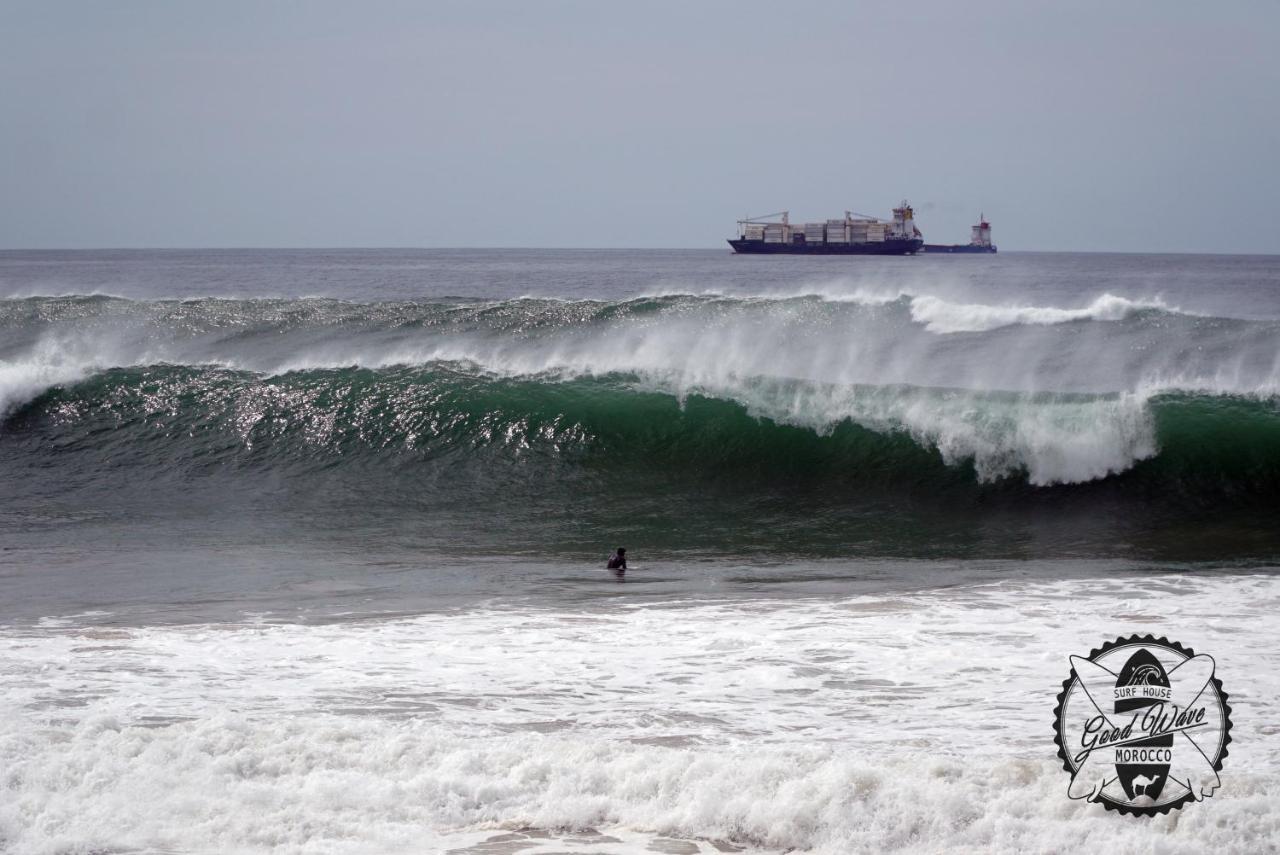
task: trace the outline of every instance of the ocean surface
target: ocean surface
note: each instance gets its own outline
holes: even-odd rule
[[[726,250],[0,251],[0,852],[552,852],[1001,851],[1264,852],[1280,848],[1280,618],[1280,257],[1054,254],[888,258],[734,257]],[[1069,657],[1134,631],[1168,637],[1214,656],[1234,708],[1233,740],[1217,797],[1166,816],[1136,821],[1069,798],[1051,724]],[[614,546],[627,546],[631,569],[621,579],[601,568]]]

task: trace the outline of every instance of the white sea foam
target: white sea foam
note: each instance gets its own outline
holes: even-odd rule
[[[912,295],[907,286],[900,284],[870,284],[842,278],[836,278],[789,284],[772,288],[754,287],[748,290],[669,285],[644,290],[642,297],[715,297],[748,301],[772,301],[809,298],[819,298],[825,301],[873,306],[889,304]]]
[[[767,851],[1049,851],[1109,848],[1135,852],[1264,851],[1280,836],[1280,811],[1274,805],[1280,742],[1268,712],[1280,702],[1280,579],[1272,576],[1127,576],[1110,579],[997,583],[830,601],[763,601],[590,611],[486,610],[353,624],[94,629],[67,627],[0,631],[0,847],[31,854],[118,849],[335,852],[434,851],[480,839],[493,829],[601,829],[625,842],[586,848],[594,852],[642,851],[646,835],[725,840]],[[1234,739],[1217,796],[1168,816],[1137,822],[1067,798],[1068,777],[1055,759],[1050,724],[1055,695],[1069,669],[1067,658],[1132,631],[1167,635],[1215,657],[1235,712]],[[570,847],[536,838],[527,852]]]
[[[16,851],[33,854],[153,847],[155,851],[406,853],[456,851],[493,831],[514,829],[603,830],[613,838],[642,837],[630,845],[592,844],[572,851],[604,854],[659,852],[643,838],[661,835],[692,841],[728,840],[753,852],[1043,852],[1108,850],[1151,853],[1264,852],[1280,831],[1273,796],[1276,777],[1259,771],[1224,771],[1224,790],[1208,803],[1187,807],[1185,815],[1140,821],[1104,815],[1101,807],[1067,800],[1067,778],[1056,761],[1041,759],[967,759],[942,753],[889,753],[870,758],[830,746],[703,748],[693,750],[615,741],[606,737],[528,734],[465,738],[422,723],[288,716],[271,723],[227,714],[157,728],[128,727],[107,719],[60,732],[57,745],[32,739],[12,746],[21,753],[16,768],[33,788],[0,810],[0,815],[26,808],[36,823],[12,838]],[[517,850],[478,847],[471,852],[566,852],[562,841],[536,839]]]
[[[844,303],[872,307],[904,301],[909,308],[911,318],[932,333],[981,332],[1013,325],[1051,325],[1080,321],[1122,321],[1141,311],[1154,310],[1176,314],[1193,315],[1179,307],[1170,305],[1160,297],[1132,298],[1103,293],[1081,308],[1019,303],[962,302],[947,294],[965,292],[961,285],[932,282],[886,283],[872,284],[844,279],[831,279],[789,285],[772,289],[757,287],[748,292],[720,289],[705,289],[670,287],[646,291],[646,296],[669,297],[720,297],[747,300],[784,300],[811,297],[834,303]]]
[[[951,302],[935,296],[913,296],[909,304],[912,318],[933,333],[979,332],[1017,324],[1051,325],[1083,320],[1110,321],[1124,320],[1139,311],[1155,309],[1171,312],[1181,312],[1158,299],[1135,300],[1104,293],[1087,306],[1079,308],[1063,308],[1047,306],[970,304]]]
[[[46,340],[41,342],[22,358],[17,360],[0,362],[0,419],[14,409],[32,400],[53,386],[74,382],[86,376],[93,368],[92,363],[87,360],[70,357],[54,342]]]
[[[1154,422],[1145,395],[1086,398],[1069,396],[1019,395],[992,396],[963,391],[894,387],[837,386],[730,380],[677,389],[681,396],[696,392],[740,401],[752,415],[826,432],[844,419],[882,433],[905,432],[923,447],[934,448],[950,466],[972,461],[978,480],[990,481],[1024,472],[1030,484],[1042,486],[1089,481],[1123,472],[1137,462],[1154,456],[1157,450]]]

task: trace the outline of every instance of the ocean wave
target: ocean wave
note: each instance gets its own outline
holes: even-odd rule
[[[468,363],[437,363],[429,366],[380,369],[313,369],[269,376],[213,367],[156,366],[106,371],[42,394],[7,420],[6,433],[43,435],[56,447],[95,450],[116,465],[131,459],[142,468],[237,460],[284,466],[313,461],[317,455],[355,460],[470,459],[475,466],[499,466],[537,459],[685,472],[790,472],[808,477],[838,477],[849,483],[1024,483],[1034,488],[1085,483],[1140,470],[1143,479],[1197,490],[1280,491],[1280,407],[1275,399],[1181,393],[1098,395],[991,393],[916,387],[835,386],[757,377],[690,385],[677,378],[638,374],[502,376]]]
[[[1142,322],[1143,303],[1107,296],[1080,311],[933,303],[926,325],[912,317],[926,297],[845,303],[817,297],[756,298],[667,295],[619,301],[514,300],[357,303],[328,300],[199,300],[138,302],[97,296],[0,301],[0,411],[36,421],[113,420],[142,444],[155,439],[142,425],[163,425],[176,436],[192,436],[192,426],[262,448],[265,441],[287,455],[304,449],[429,448],[434,454],[485,445],[504,432],[532,448],[618,448],[663,457],[664,446],[639,442],[645,435],[662,436],[677,449],[692,447],[709,435],[735,449],[758,430],[798,429],[854,472],[893,470],[899,463],[876,465],[875,455],[906,447],[922,457],[910,465],[968,470],[979,484],[1019,478],[1036,487],[1107,479],[1170,454],[1167,420],[1212,411],[1269,426],[1280,377],[1275,324],[1167,315],[1158,324]],[[1205,422],[1207,461],[1229,457],[1218,446],[1233,439],[1234,424]],[[689,416],[691,400],[722,408],[725,429]],[[786,445],[781,433],[759,443],[756,459],[781,461]],[[1261,427],[1246,442],[1266,467],[1270,428]],[[961,338],[928,331],[927,324],[983,330]],[[849,429],[862,438],[841,446]]]

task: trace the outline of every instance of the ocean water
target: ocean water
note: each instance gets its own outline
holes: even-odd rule
[[[1280,692],[1280,257],[1035,254],[877,259],[735,257],[726,251],[224,251],[0,252],[0,848],[20,852],[382,852],[1059,851],[1106,846],[1133,852],[1274,851],[1280,843],[1280,731],[1272,717]],[[1169,637],[1214,656],[1234,709],[1233,739],[1218,796],[1170,815],[1141,821],[1068,799],[1051,724],[1069,657],[1134,631]],[[601,569],[614,546],[627,546],[632,567],[621,579]]]

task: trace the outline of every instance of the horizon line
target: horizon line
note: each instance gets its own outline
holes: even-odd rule
[[[289,246],[285,245],[256,245],[174,246],[86,246],[0,247],[0,253],[45,252],[203,252],[265,251],[271,252],[380,251],[566,251],[589,252],[595,251],[624,252],[722,251],[729,255],[739,254],[716,247],[700,246],[487,246],[336,245]],[[988,255],[1019,254],[1077,254],[1100,255],[1269,256],[1280,255],[1280,250],[1269,251],[1175,250],[1169,251],[1151,250],[1011,249]],[[915,255],[930,256],[927,251]],[[834,255],[830,258],[845,258],[846,256]]]

